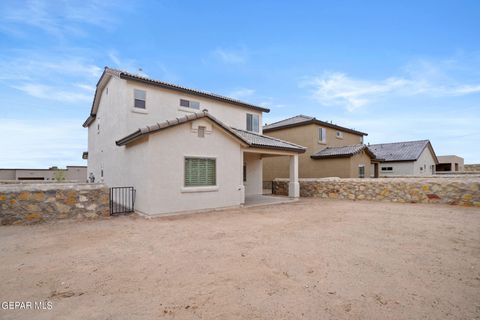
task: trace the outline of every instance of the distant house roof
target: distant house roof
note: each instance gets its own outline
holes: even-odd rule
[[[336,158],[347,158],[359,153],[364,150],[372,159],[376,159],[375,155],[370,151],[366,145],[362,144],[353,145],[338,147],[328,147],[310,156],[313,159]]]
[[[278,130],[282,129],[287,128],[312,124],[317,124],[321,126],[327,127],[359,135],[367,136],[368,134],[363,132],[348,128],[337,125],[332,123],[326,122],[319,120],[314,117],[303,115],[299,115],[286,119],[267,125],[263,127],[263,131],[266,132]]]
[[[207,118],[223,129],[229,134],[247,146],[254,148],[260,148],[273,149],[297,152],[298,153],[305,153],[306,148],[286,141],[246,131],[229,127],[206,111],[201,111],[203,112],[194,113],[181,117],[141,128],[123,138],[116,141],[117,146],[121,146],[126,145],[138,139],[143,136],[163,130],[184,123],[203,118]]]
[[[107,67],[105,67],[104,72],[97,83],[97,87],[91,109],[90,115],[84,123],[83,126],[88,127],[94,119],[95,119],[98,107],[98,101],[100,94],[108,79],[112,76],[116,76],[120,78],[144,83],[184,93],[203,97],[240,106],[243,107],[259,111],[268,113],[270,109],[248,103],[235,99],[213,93],[185,87],[173,84],[158,80],[151,79],[140,75],[133,74],[128,72]]]
[[[293,151],[300,151],[301,153],[305,152],[305,147],[289,142],[275,138],[258,134],[253,132],[232,128],[236,132],[241,136],[248,142],[250,146],[254,147],[276,149],[281,149]]]
[[[368,148],[374,153],[377,158],[381,158],[385,162],[412,161],[416,161],[420,156],[425,148],[429,147],[436,164],[438,161],[432,146],[429,140],[420,140],[418,141],[411,141],[369,145]]]

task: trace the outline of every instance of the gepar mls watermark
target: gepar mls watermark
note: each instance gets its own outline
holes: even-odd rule
[[[44,301],[2,301],[0,305],[1,310],[52,310],[53,308],[53,302],[51,301],[46,300]]]

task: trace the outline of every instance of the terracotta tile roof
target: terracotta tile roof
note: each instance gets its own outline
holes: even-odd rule
[[[364,150],[368,153],[371,158],[376,159],[375,155],[370,151],[366,145],[362,144],[353,145],[338,147],[328,147],[310,156],[314,159],[331,158],[337,158],[350,157]]]
[[[145,82],[165,88],[205,97],[210,98],[221,101],[231,103],[253,109],[269,113],[270,109],[255,105],[235,99],[221,95],[213,93],[191,88],[186,87],[162,81],[153,79],[143,76],[135,74],[130,73],[126,71],[105,67],[110,71],[122,78],[136,81]]]
[[[232,129],[244,138],[253,147],[283,149],[297,150],[298,151],[305,152],[306,148],[302,146],[286,141],[271,137],[243,130],[232,128]]]
[[[301,153],[305,152],[306,148],[289,142],[274,138],[238,129],[232,128],[228,126],[210,114],[206,111],[202,111],[162,122],[140,128],[134,132],[116,141],[117,146],[121,146],[126,145],[138,139],[143,136],[163,130],[181,124],[198,119],[207,118],[249,147],[256,148],[276,149]]]
[[[335,129],[342,131],[364,136],[367,136],[368,134],[363,132],[348,128],[337,125],[332,123],[326,122],[319,120],[314,117],[303,115],[299,115],[286,119],[264,126],[263,129],[264,132],[274,131],[286,128],[300,126],[310,124],[318,124],[318,125]]]

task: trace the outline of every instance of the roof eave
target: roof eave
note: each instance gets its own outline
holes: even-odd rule
[[[312,155],[310,156],[311,158],[316,160],[317,159],[323,159],[340,158],[349,158],[353,156],[354,155],[353,153],[351,154],[333,155],[319,155],[321,156]]]
[[[228,99],[202,92],[191,90],[177,86],[171,85],[157,81],[140,77],[139,77],[122,72],[120,74],[120,78],[139,82],[154,85],[163,88],[181,92],[193,95],[205,97],[206,98],[224,102],[263,112],[268,113],[270,112],[270,109],[261,107],[238,101]]]
[[[128,144],[136,140],[145,134],[139,129],[138,130],[120,139],[115,142],[117,146],[123,146]]]
[[[319,120],[315,118],[312,119],[296,123],[280,126],[272,128],[263,128],[263,132],[267,132],[276,131],[289,128],[307,125],[312,124],[316,124],[328,127],[333,129],[337,129],[346,132],[358,135],[367,136],[369,135],[366,133],[351,129],[332,124],[325,122]]]
[[[276,146],[268,146],[262,145],[250,144],[249,147],[254,148],[263,149],[280,150],[298,153],[301,154],[306,152],[306,149],[293,148]]]

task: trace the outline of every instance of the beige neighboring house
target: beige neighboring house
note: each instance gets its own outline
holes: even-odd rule
[[[435,168],[439,161],[429,140],[420,140],[418,141],[411,141],[368,145],[373,154],[374,153],[376,157],[382,159],[380,167],[380,176],[429,176],[435,174]]]
[[[289,165],[289,197],[299,197],[298,170],[298,155],[305,152],[305,148],[297,144],[262,135],[262,114],[269,109],[214,94],[159,81],[107,67],[98,82],[90,114],[84,125],[88,130],[88,166],[88,174],[95,178],[95,182],[103,182],[112,187],[134,187],[136,191],[135,210],[143,215],[155,215],[241,205],[262,194],[262,179],[263,159],[267,157],[283,157]]]
[[[446,172],[444,173],[459,172],[464,172],[464,159],[461,157],[454,155],[446,155],[442,156],[438,156],[438,163],[436,166],[436,172],[441,172],[439,173]]]
[[[371,170],[371,163],[378,163],[374,155],[363,143],[363,139],[366,133],[340,126],[332,123],[321,121],[313,117],[302,115],[298,115],[293,117],[264,126],[263,131],[266,135],[287,140],[306,147],[307,151],[299,156],[299,177],[304,178],[339,177],[343,178],[362,177],[368,177],[374,174]],[[263,167],[264,174],[263,179],[266,188],[274,178],[288,178],[288,163],[285,159],[277,158],[265,158]]]
[[[48,169],[0,169],[0,180],[33,181],[55,181],[59,180],[83,182],[87,181],[87,166],[67,166],[66,169],[60,169],[56,167],[52,167]]]

